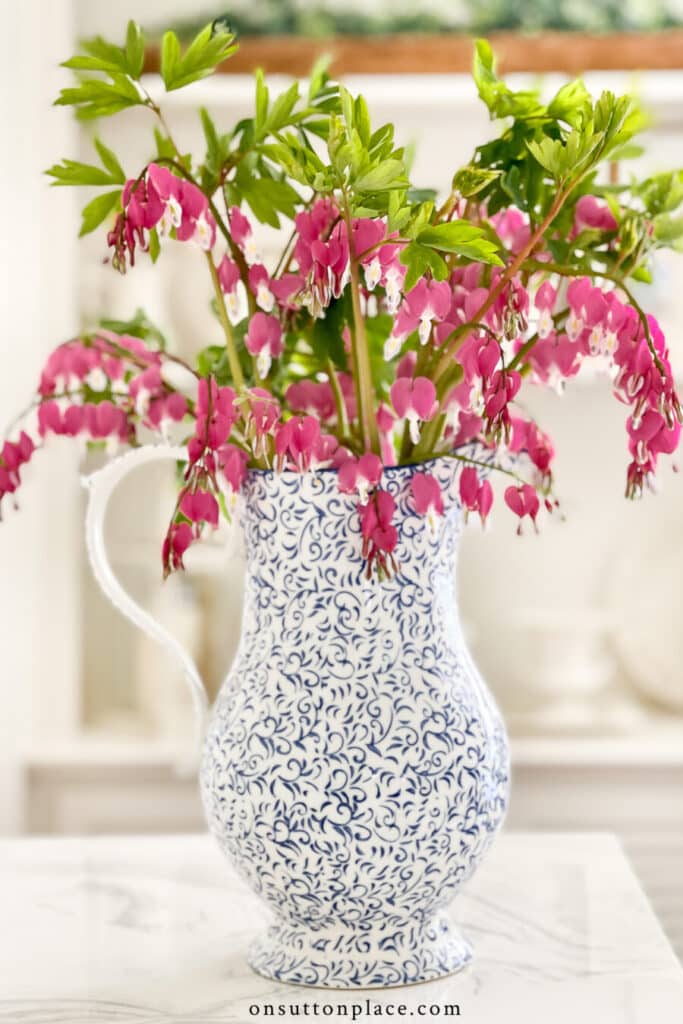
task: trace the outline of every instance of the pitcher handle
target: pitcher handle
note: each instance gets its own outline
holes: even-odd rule
[[[107,507],[114,490],[130,471],[147,463],[162,459],[187,462],[186,448],[163,445],[152,445],[131,450],[115,459],[102,468],[80,479],[89,493],[85,524],[86,542],[89,561],[95,578],[101,589],[118,611],[162,646],[173,653],[182,665],[185,679],[192,693],[197,746],[201,744],[207,715],[208,701],[206,689],[193,659],[176,638],[133,599],[125,590],[114,573],[107,554],[104,536],[104,526]]]

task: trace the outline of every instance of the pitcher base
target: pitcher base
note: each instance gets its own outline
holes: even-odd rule
[[[427,923],[396,930],[388,929],[380,933],[312,931],[285,924],[275,924],[255,940],[248,953],[248,962],[256,972],[271,979],[305,986],[344,989],[383,988],[413,984],[433,980],[461,969],[472,959],[472,949],[446,916],[440,916]]]

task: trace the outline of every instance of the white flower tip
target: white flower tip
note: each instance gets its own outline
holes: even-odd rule
[[[428,341],[431,333],[432,327],[431,319],[424,317],[420,321],[418,332],[419,339],[421,345],[425,345]]]
[[[266,284],[262,282],[258,285],[256,300],[257,304],[264,312],[269,313],[272,311],[275,303],[275,299],[272,293]]]
[[[258,355],[256,363],[257,372],[260,378],[263,379],[267,377],[272,362],[270,354],[265,348]]]
[[[366,266],[365,271],[365,280],[367,291],[373,291],[379,283],[381,276],[381,266],[378,258],[374,258],[371,263]]]
[[[403,342],[395,335],[391,334],[384,343],[384,357],[387,361],[393,359],[399,352]]]
[[[108,378],[104,371],[99,367],[95,367],[87,374],[86,381],[91,390],[98,392],[104,391],[106,389],[108,382]]]

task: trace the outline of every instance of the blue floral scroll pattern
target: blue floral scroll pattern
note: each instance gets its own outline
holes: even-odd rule
[[[409,482],[419,466],[385,469],[382,484],[396,498],[400,573],[386,582],[365,579],[355,498],[340,494],[333,470],[309,474],[251,472],[246,483],[242,516],[248,564],[242,634],[235,662],[217,701],[208,730],[202,768],[202,794],[210,828],[235,867],[276,913],[277,924],[251,948],[251,966],[269,977],[312,985],[367,987],[412,983],[453,971],[470,959],[470,949],[441,913],[484,856],[505,813],[509,770],[507,743],[500,716],[465,647],[457,616],[454,563],[463,518],[457,495],[458,462],[443,457],[428,466],[442,485],[447,513],[433,527],[413,510]]]

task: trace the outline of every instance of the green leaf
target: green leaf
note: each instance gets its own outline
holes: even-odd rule
[[[655,217],[653,222],[654,226],[654,236],[657,242],[662,245],[677,249],[683,245],[683,216],[673,217],[665,213]]]
[[[339,91],[342,114],[348,131],[354,127],[354,101],[349,91],[342,85],[340,85]]]
[[[389,159],[382,162],[362,173],[353,183],[356,192],[376,192],[394,188],[404,188],[408,184],[403,163],[401,160]]]
[[[565,122],[573,127],[580,127],[586,122],[592,110],[592,100],[589,92],[581,79],[575,79],[562,86],[548,106],[548,113],[551,117]]]
[[[256,89],[255,108],[255,125],[257,133],[261,132],[265,126],[268,113],[269,95],[269,91],[265,81],[263,71],[258,67],[255,72]]]
[[[501,171],[482,168],[470,164],[459,169],[455,174],[452,181],[452,189],[463,197],[468,198],[477,194],[484,189],[501,175]]]
[[[206,108],[202,107],[199,112],[203,131],[207,146],[207,156],[209,161],[215,163],[220,159],[221,151],[221,147],[217,131],[215,125]]]
[[[140,26],[135,21],[130,20],[127,27],[125,53],[128,73],[137,80],[142,72],[144,63],[145,41],[144,34]]]
[[[454,253],[472,260],[498,265],[504,265],[499,254],[499,246],[480,228],[465,221],[455,221],[427,227],[420,231],[417,237],[417,243],[421,246],[425,246],[445,252]]]
[[[308,98],[309,102],[316,100],[329,80],[327,72],[331,61],[331,56],[328,54],[318,58],[311,72],[309,81]]]
[[[221,387],[232,381],[225,345],[212,345],[200,351],[197,357],[197,370],[200,376],[206,377],[213,376]]]
[[[176,155],[175,147],[169,138],[160,132],[158,128],[154,128],[154,134],[157,151],[157,156],[166,159],[171,160],[175,159]]]
[[[172,88],[177,66],[180,59],[180,45],[177,35],[172,31],[168,31],[163,34],[161,49],[161,55],[160,72],[166,88],[168,90]]]
[[[394,144],[394,126],[391,124],[385,124],[375,131],[371,136],[367,147],[368,153],[373,160],[381,160],[389,158],[393,150]]]
[[[299,98],[299,86],[298,82],[293,82],[288,89],[283,92],[276,98],[268,115],[266,121],[266,127],[269,132],[276,132],[288,124],[293,110]]]
[[[145,40],[141,27],[131,20],[128,24],[125,47],[120,47],[105,40],[100,35],[82,42],[83,54],[78,54],[63,62],[62,66],[79,71],[92,71],[107,74],[123,74],[138,81],[143,68]]]
[[[243,197],[251,208],[255,216],[260,222],[265,223],[277,228],[280,224],[278,213],[282,213],[292,220],[301,201],[300,196],[288,182],[267,178],[256,178],[245,174],[239,178],[239,184]]]
[[[84,207],[82,211],[82,220],[79,236],[79,238],[95,230],[116,207],[120,200],[121,194],[121,189],[99,195],[95,198]]]
[[[54,165],[45,172],[49,176],[55,180],[51,183],[56,186],[104,186],[117,183],[119,179],[113,178],[109,172],[98,167],[70,160],[65,158],[61,164]]]
[[[500,180],[500,186],[503,191],[513,202],[517,206],[521,209],[527,209],[527,203],[525,194],[521,188],[521,173],[519,164],[513,164],[506,173],[503,174]]]
[[[444,260],[432,249],[417,242],[412,242],[400,253],[399,260],[407,267],[407,271],[404,283],[404,291],[409,291],[429,269],[436,280],[444,280],[448,275],[448,267]]]
[[[99,139],[94,138],[94,144],[103,165],[109,173],[111,177],[111,181],[116,183],[125,184],[126,180],[126,175],[115,154]]]
[[[561,176],[564,165],[563,152],[563,147],[561,142],[545,136],[541,141],[532,140],[527,143],[528,149],[532,156],[553,178],[557,179]]]
[[[326,310],[324,318],[319,318],[315,320],[311,334],[311,344],[314,354],[324,369],[328,358],[332,360],[336,367],[343,370],[347,370],[347,357],[344,346],[343,337],[343,330],[349,315],[347,308],[347,299],[345,294],[338,299],[332,301]]]
[[[387,228],[389,233],[396,231],[401,231],[408,222],[411,215],[411,207],[405,203],[406,195],[397,189],[389,193],[387,213]]]
[[[354,105],[354,126],[364,147],[367,149],[370,143],[371,137],[371,123],[369,113],[365,99],[360,95],[356,97]]]
[[[545,108],[540,103],[536,90],[514,92],[496,75],[494,56],[490,44],[485,39],[478,39],[475,44],[475,53],[473,65],[473,75],[480,97],[486,104],[492,118],[511,116],[522,118],[537,117],[545,113]]]
[[[225,27],[223,22],[218,20],[211,24],[206,25],[195,37],[182,55],[178,39],[174,32],[166,32],[162,41],[161,72],[167,92],[176,90],[201,79],[212,73],[215,68],[235,52],[234,37]]]
[[[200,108],[200,116],[207,148],[204,166],[201,170],[202,188],[206,191],[212,192],[219,186],[221,171],[224,163],[227,159],[230,151],[230,139],[228,135],[219,136],[214,122],[205,108]]]
[[[153,264],[156,263],[160,254],[160,244],[159,235],[157,229],[155,227],[149,231],[149,245],[148,249],[151,260]]]
[[[125,74],[110,73],[110,83],[98,78],[85,78],[77,86],[63,89],[54,105],[75,106],[77,115],[80,119],[91,119],[103,116],[109,116],[129,107],[142,104],[144,101],[134,83]]]
[[[390,386],[393,382],[395,373],[395,366],[384,358],[384,345],[391,332],[394,322],[394,317],[389,314],[381,314],[368,318],[366,322],[366,333],[370,358],[372,380],[378,393],[388,398]]]

